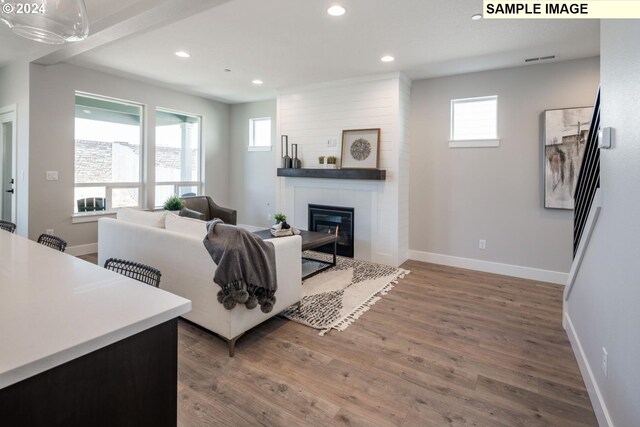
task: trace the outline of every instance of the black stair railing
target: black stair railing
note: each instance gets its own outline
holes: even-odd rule
[[[600,121],[600,90],[599,88],[596,98],[591,122],[583,159],[579,174],[575,192],[574,230],[573,253],[575,257],[597,189],[600,187],[600,153],[597,140]]]

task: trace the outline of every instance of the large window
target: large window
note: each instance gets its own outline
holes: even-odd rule
[[[200,146],[201,136],[201,119],[202,118],[159,108],[156,112],[155,162],[155,206],[162,206],[169,197],[174,195],[181,196],[198,195],[201,191],[201,178],[200,174],[201,154]]]
[[[498,134],[497,116],[498,96],[487,96],[474,98],[456,99],[451,101],[451,126],[450,147],[495,146],[499,146]]]
[[[249,120],[249,151],[270,151],[272,146],[271,137],[271,117],[265,118],[254,118]]]
[[[77,93],[75,111],[75,190],[74,213],[109,210],[122,207],[142,207],[143,188],[142,184],[141,163],[143,156],[142,132],[143,108],[138,104],[90,95]]]

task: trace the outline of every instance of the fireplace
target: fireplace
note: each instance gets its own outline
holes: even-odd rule
[[[308,207],[308,229],[311,231],[334,234],[338,227],[337,251],[337,255],[354,258],[354,208],[309,204]],[[313,250],[321,252],[333,253],[333,245],[326,245]]]

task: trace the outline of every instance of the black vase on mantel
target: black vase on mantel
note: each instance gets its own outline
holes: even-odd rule
[[[297,169],[302,167],[302,163],[300,159],[298,157],[298,144],[292,144],[292,157],[293,155],[292,164],[292,168]]]
[[[282,162],[281,167],[284,168],[292,168],[292,160],[290,156],[289,158],[288,151],[288,136],[286,135],[282,135],[281,140],[281,147],[282,151],[284,154],[282,158]]]

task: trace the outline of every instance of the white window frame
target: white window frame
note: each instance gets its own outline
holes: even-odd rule
[[[174,195],[180,197],[179,191],[179,187],[196,187],[197,189],[196,193],[200,195],[204,194],[203,173],[203,163],[202,140],[203,118],[201,115],[189,113],[171,109],[160,107],[156,107],[156,111],[194,117],[199,119],[198,148],[198,174],[197,181],[157,181],[153,183],[153,187],[148,189],[154,193],[152,193],[155,208],[163,207],[164,201],[155,200],[156,187],[165,185],[167,186],[172,185],[174,188]],[[154,141],[154,152],[157,152],[157,146]],[[154,178],[156,165],[154,161],[153,167],[154,169]]]
[[[454,99],[451,100],[450,109],[450,131],[449,148],[463,148],[486,147],[500,147],[499,128],[499,122],[498,95],[492,95],[490,96],[486,96],[466,98]],[[455,118],[454,109],[456,104],[474,102],[481,102],[489,100],[495,100],[496,112],[496,121],[495,125],[496,129],[496,137],[487,139],[454,139],[454,125]]]
[[[112,203],[112,193],[114,189],[138,188],[138,205],[128,207],[141,209],[144,205],[145,195],[144,164],[144,160],[146,156],[145,130],[146,118],[146,106],[138,102],[120,99],[107,96],[99,95],[79,91],[75,91],[75,96],[79,96],[112,102],[134,105],[140,108],[140,144],[139,167],[139,182],[107,182],[75,183],[75,124],[74,127],[74,203],[76,202],[75,197],[75,188],[80,187],[105,187],[105,211],[83,212],[76,212],[74,207],[72,217],[72,223],[80,223],[90,221],[96,221],[98,217],[102,216],[115,214],[118,208],[113,208]]]
[[[272,151],[273,141],[270,133],[270,146],[255,146],[254,143],[255,128],[254,123],[257,121],[269,120],[271,126],[273,125],[273,121],[271,117],[259,117],[255,118],[249,118],[249,140],[248,151]],[[273,131],[273,128],[270,129]]]

